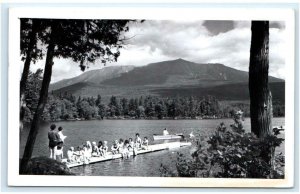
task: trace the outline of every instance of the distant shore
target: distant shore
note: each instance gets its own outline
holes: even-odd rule
[[[64,120],[62,119],[54,121],[50,121],[50,122],[54,122],[71,121],[87,121],[100,120],[98,121],[105,120],[210,120],[227,119],[233,119],[230,117],[205,117],[197,118],[199,117],[194,118],[186,117],[179,117],[175,118],[169,117],[165,117],[160,119],[156,118],[132,118],[114,117],[108,117],[106,118],[102,118],[104,119],[99,118],[83,119],[85,118],[70,119]],[[272,117],[275,118],[286,118],[284,117]],[[244,117],[245,119],[251,117]]]

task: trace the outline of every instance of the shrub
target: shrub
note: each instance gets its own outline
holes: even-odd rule
[[[246,133],[243,127],[240,116],[235,115],[233,123],[229,129],[222,122],[217,128],[214,134],[207,139],[203,144],[199,144],[197,150],[192,155],[192,159],[188,159],[178,152],[176,167],[177,172],[169,173],[173,176],[188,177],[212,177],[235,178],[284,178],[284,157],[281,153],[275,156],[275,148],[281,145],[284,140],[283,138],[279,138],[280,130],[273,130],[273,134],[269,135],[264,138],[258,138],[252,133]],[[165,172],[160,174],[163,176],[168,176],[167,168],[163,166]]]

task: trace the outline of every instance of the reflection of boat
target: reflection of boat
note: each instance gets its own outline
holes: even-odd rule
[[[148,149],[141,149],[137,151],[137,155],[149,153],[163,150],[170,149],[178,148],[187,146],[191,146],[191,142],[170,142],[168,143],[158,144],[150,145],[149,144]],[[110,152],[108,152],[106,156],[102,157],[91,157],[88,162],[89,164],[94,163],[102,162],[119,158],[122,158],[122,154],[114,154],[114,155]],[[70,163],[67,162],[67,159],[63,159],[62,162],[66,164],[69,168],[86,165],[82,162],[78,162]],[[133,155],[133,152],[130,152],[130,155]]]
[[[175,139],[179,139],[183,138],[183,134],[177,134],[171,135],[173,134],[165,135],[160,135],[154,134],[153,137],[154,140],[168,140]]]

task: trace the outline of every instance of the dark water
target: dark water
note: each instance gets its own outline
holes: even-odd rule
[[[223,122],[228,126],[233,123],[232,119],[216,119],[214,120],[105,120],[101,121],[97,120],[89,121],[77,121],[57,122],[56,125],[64,127],[64,135],[68,136],[65,140],[64,153],[66,154],[67,149],[71,146],[75,147],[82,144],[88,140],[97,142],[107,140],[110,148],[113,141],[120,138],[127,139],[130,137],[134,138],[136,132],[140,133],[141,137],[147,136],[150,140],[150,144],[155,144],[161,142],[153,142],[152,134],[161,134],[163,128],[167,127],[170,133],[182,133],[188,135],[192,130],[195,135],[199,133],[201,137],[206,137],[211,134],[220,123]],[[97,175],[120,176],[160,176],[159,168],[161,164],[168,166],[172,169],[175,169],[176,153],[179,152],[183,153],[189,156],[195,150],[195,146],[151,153],[143,155],[139,155],[133,158],[127,159],[119,159],[80,167],[72,168],[72,171],[80,175]],[[50,124],[44,124],[40,126],[39,133],[36,141],[33,153],[34,156],[48,156],[48,142],[47,135]],[[28,129],[24,129],[21,135],[20,150],[20,157],[22,156],[28,132]],[[274,118],[273,123],[274,126],[280,125],[284,125],[284,118]],[[246,118],[244,122],[245,131],[250,131],[250,119]],[[278,150],[284,152],[284,145]]]

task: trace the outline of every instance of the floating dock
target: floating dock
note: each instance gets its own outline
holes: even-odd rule
[[[148,149],[142,149],[138,150],[136,155],[144,154],[159,151],[169,149],[179,148],[182,147],[191,146],[191,142],[170,142],[168,143],[158,144],[150,145],[149,144]],[[113,154],[110,152],[108,152],[106,156],[102,157],[101,156],[97,157],[91,157],[88,163],[89,164],[90,164],[112,160],[120,158],[122,158],[122,155],[120,154]],[[71,163],[67,162],[67,159],[63,159],[62,163],[63,162],[65,162],[69,169],[70,168],[76,167],[80,166],[87,165],[86,163],[82,162],[77,162]],[[130,152],[130,156],[132,156],[134,152]]]

